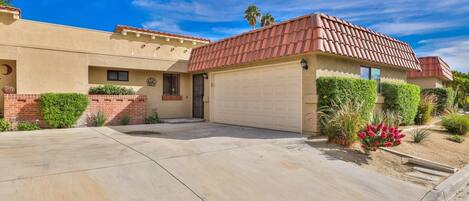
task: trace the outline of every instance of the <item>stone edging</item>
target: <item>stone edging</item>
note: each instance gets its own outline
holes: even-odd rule
[[[469,184],[469,165],[467,165],[459,171],[449,177],[438,185],[433,189],[426,194],[421,200],[422,201],[448,201],[452,198],[462,189],[467,185]]]

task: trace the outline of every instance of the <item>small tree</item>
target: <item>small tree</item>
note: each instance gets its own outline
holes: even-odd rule
[[[253,27],[253,30],[256,26],[258,21],[261,16],[261,15],[260,11],[258,7],[254,5],[249,5],[245,11],[245,15],[244,17],[248,22],[252,29]]]
[[[261,20],[261,27],[269,26],[275,24],[275,18],[269,13],[265,13],[267,14],[262,15]]]
[[[469,73],[464,73],[456,71],[452,71],[453,75],[453,81],[449,83],[451,87],[455,91],[456,95],[456,99],[455,103],[461,108],[465,108],[469,107],[469,99],[468,101],[469,93]]]

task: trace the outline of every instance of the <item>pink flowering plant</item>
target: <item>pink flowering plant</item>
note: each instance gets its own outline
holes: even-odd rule
[[[382,123],[378,125],[374,125],[368,124],[364,130],[358,134],[358,138],[359,138],[362,144],[362,148],[363,148],[367,154],[371,151],[376,151],[380,147],[391,147],[396,146],[401,144],[402,140],[405,136],[397,127],[389,127]]]

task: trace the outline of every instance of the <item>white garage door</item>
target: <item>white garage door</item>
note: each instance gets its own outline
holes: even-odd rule
[[[299,66],[290,64],[281,66],[259,68],[219,73],[214,74],[213,99],[213,120],[214,122],[279,130],[297,132],[301,132],[301,89],[301,69]]]

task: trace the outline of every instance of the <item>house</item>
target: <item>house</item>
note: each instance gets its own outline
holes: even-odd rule
[[[420,63],[422,71],[409,71],[407,77],[407,82],[415,84],[420,86],[423,88],[440,88],[444,87],[446,82],[454,80],[451,72],[450,67],[444,60],[437,56],[428,56],[426,57],[419,57],[418,59]]]
[[[103,84],[113,84],[133,87],[140,94],[147,95],[147,111],[158,110],[161,116],[166,118],[187,117],[191,115],[191,76],[187,71],[187,64],[192,48],[209,43],[207,39],[147,30],[124,26],[117,26],[115,32],[106,32],[39,22],[21,19],[19,9],[8,7],[0,7],[0,66],[0,74],[0,89],[6,86],[14,86],[17,94],[37,94],[47,92],[72,92],[87,93],[91,86]],[[153,80],[157,83],[153,85],[146,82]],[[0,102],[3,103],[3,93]]]
[[[198,85],[203,85],[204,117],[208,121],[305,133],[305,134],[318,132],[317,108],[318,98],[316,92],[316,79],[323,76],[341,76],[376,80],[378,82],[406,82],[407,71],[420,70],[419,63],[411,47],[407,44],[390,37],[325,14],[314,14],[300,17],[267,27],[255,30],[199,47],[193,49],[188,66],[188,71],[193,74],[204,73],[208,79]],[[379,97],[377,104],[383,104],[383,97]]]
[[[3,79],[11,81],[2,84],[15,86],[18,94],[34,94],[46,92],[75,92],[86,93],[89,87],[99,84],[115,84],[133,87],[141,94],[148,96],[147,111],[157,110],[162,118],[185,117],[203,118],[211,122],[248,126],[311,134],[318,131],[317,118],[317,110],[316,79],[323,76],[340,76],[375,80],[379,82],[406,82],[408,71],[420,70],[419,63],[411,47],[405,43],[363,27],[357,26],[338,18],[322,14],[307,15],[211,43],[206,39],[160,32],[118,25],[114,33],[104,32],[23,20],[19,16],[19,10],[3,9],[0,19],[0,62],[9,64],[12,68],[11,78]],[[377,106],[383,103],[383,97],[378,97]]]

